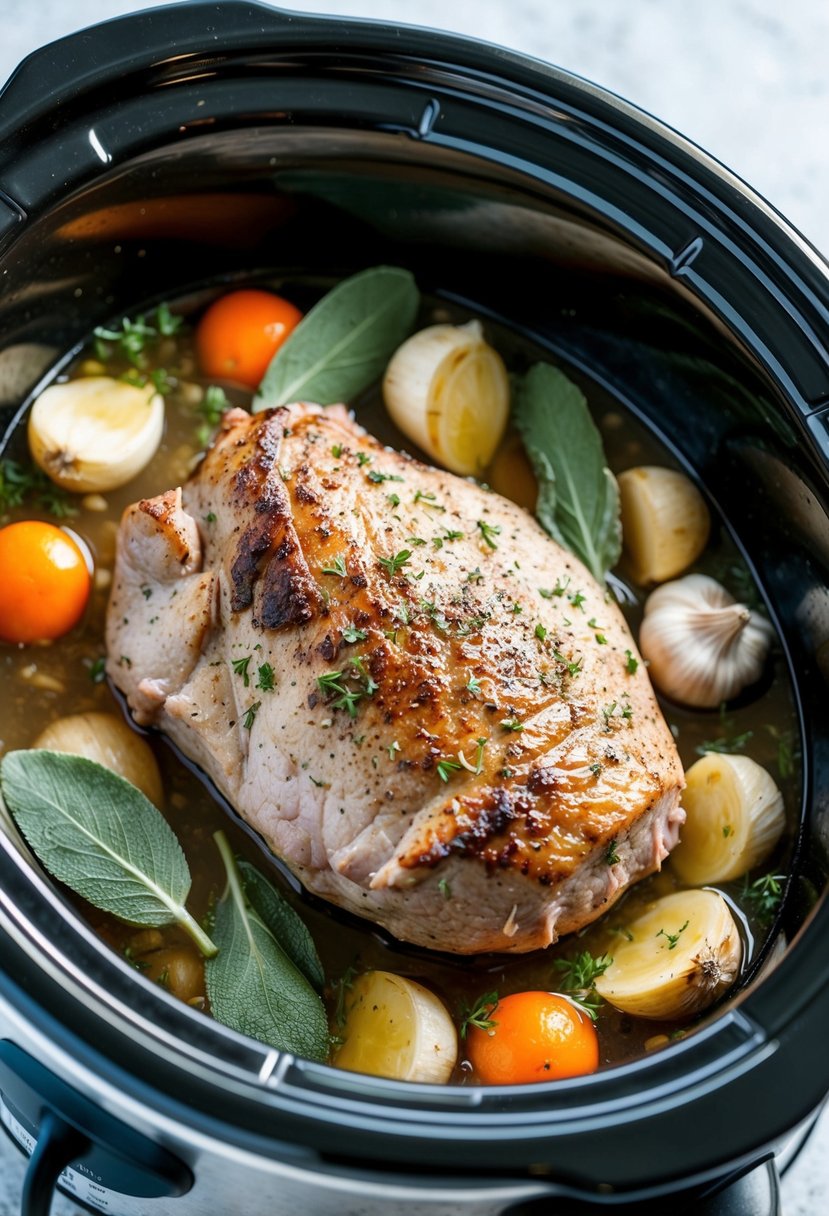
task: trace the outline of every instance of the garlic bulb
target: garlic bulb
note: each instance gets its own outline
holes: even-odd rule
[[[45,728],[31,747],[82,756],[100,764],[124,778],[139,789],[151,802],[160,807],[163,800],[162,780],[156,760],[147,742],[121,718],[111,713],[86,712],[60,718]]]
[[[742,956],[742,944],[736,924],[724,898],[715,891],[689,889],[665,896],[648,906],[644,913],[624,926],[624,933],[613,947],[613,961],[596,981],[596,991],[613,1006],[634,1016],[655,1019],[685,1018],[701,1010],[718,998],[736,979]]]
[[[655,466],[640,466],[623,471],[618,477],[624,546],[632,564],[635,580],[642,584],[663,582],[680,574],[698,558],[706,546],[710,530],[710,516],[702,495],[686,475],[674,469]]]
[[[773,636],[772,626],[765,620],[738,602],[715,580],[703,575],[693,574],[665,584],[652,592],[645,604],[645,615],[640,631],[639,648],[649,665],[649,673],[655,685],[666,695],[684,704],[697,708],[715,708],[760,678]]]
[[[383,396],[390,416],[404,434],[444,467],[463,475],[481,475],[490,462],[504,432],[509,412],[509,383],[504,363],[496,351],[486,343],[479,321],[459,326],[440,324],[419,331],[401,345],[390,360],[383,382]]]
[[[105,376],[97,376],[51,385],[36,400],[29,416],[28,437],[32,458],[55,483],[67,490],[86,494],[107,491],[123,485],[139,473],[153,457],[161,441],[164,423],[164,401],[151,385],[140,387]]]
[[[686,787],[682,796],[682,805],[686,812],[686,821],[681,830],[679,843],[671,853],[671,866],[682,880],[690,884],[707,884],[732,880],[740,877],[765,860],[780,838],[785,824],[782,795],[770,774],[748,756],[708,753],[686,772]]]

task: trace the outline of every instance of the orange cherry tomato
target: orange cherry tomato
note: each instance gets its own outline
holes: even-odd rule
[[[530,991],[504,997],[489,1016],[495,1024],[489,1031],[471,1026],[467,1039],[467,1055],[482,1083],[495,1085],[522,1084],[578,1076],[596,1071],[599,1061],[598,1039],[592,1021],[570,1001],[561,995],[538,991]]]
[[[12,523],[0,530],[0,638],[11,643],[27,643],[60,637],[74,626],[83,614],[89,596],[91,580],[83,552],[66,532],[51,524],[34,521]]]
[[[207,309],[196,330],[196,347],[201,368],[206,376],[236,381],[252,389],[258,387],[273,355],[302,318],[302,313],[290,302],[270,292],[254,289],[234,291],[218,299]]]

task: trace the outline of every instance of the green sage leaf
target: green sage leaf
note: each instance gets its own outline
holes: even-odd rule
[[[540,523],[551,536],[579,557],[600,583],[618,559],[622,549],[618,486],[607,466],[600,435],[591,417],[583,394],[559,369],[547,364],[536,364],[518,381],[514,418],[537,477],[539,489],[536,513]]]
[[[107,768],[83,757],[37,749],[7,753],[0,766],[0,783],[5,804],[26,841],[47,871],[90,903],[130,924],[158,927],[176,922],[186,930],[205,955],[215,954],[215,947],[184,906],[192,884],[189,869],[179,842],[158,809],[130,783]]]
[[[306,315],[275,354],[266,372],[253,405],[254,411],[302,400],[324,405],[350,401],[380,376],[391,356],[412,329],[419,303],[419,292],[409,271],[393,267],[376,267],[361,272],[341,282],[324,296]]]
[[[305,923],[269,880],[249,862],[239,858],[237,864],[242,880],[245,896],[285,953],[312,986],[319,991],[325,986],[325,975],[313,939]]]
[[[227,1026],[283,1051],[321,1061],[327,1059],[329,1042],[327,1017],[321,999],[279,944],[268,926],[245,895],[236,863],[224,834],[220,832],[214,836],[227,872],[228,883],[225,895],[216,907],[214,935],[220,953],[207,962],[205,970],[206,988],[213,1016]]]

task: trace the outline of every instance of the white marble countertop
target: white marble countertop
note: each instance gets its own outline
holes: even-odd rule
[[[829,75],[825,69],[829,46],[829,7],[817,0],[695,0],[527,0],[421,0],[417,5],[395,0],[294,0],[291,9],[403,20],[477,36],[540,57],[605,86],[667,122],[721,160],[774,204],[820,250],[829,256]],[[0,0],[0,82],[6,78],[19,60],[42,43],[99,20],[153,4],[152,0]],[[783,1183],[785,1216],[823,1216],[829,1200],[829,1112]],[[23,1166],[14,1148],[0,1135],[0,1216],[14,1216],[18,1209]],[[79,1210],[61,1199],[54,1206],[55,1216],[69,1216]]]

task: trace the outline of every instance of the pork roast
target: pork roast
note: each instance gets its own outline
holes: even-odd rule
[[[310,891],[421,946],[463,954],[536,949],[594,920],[631,883],[658,868],[678,838],[683,777],[678,755],[623,616],[605,590],[522,509],[487,489],[383,447],[363,431],[342,408],[297,404],[253,415],[229,411],[211,448],[185,486],[129,507],[122,519],[107,627],[108,674],[125,695],[136,722],[162,730],[197,765]]]

